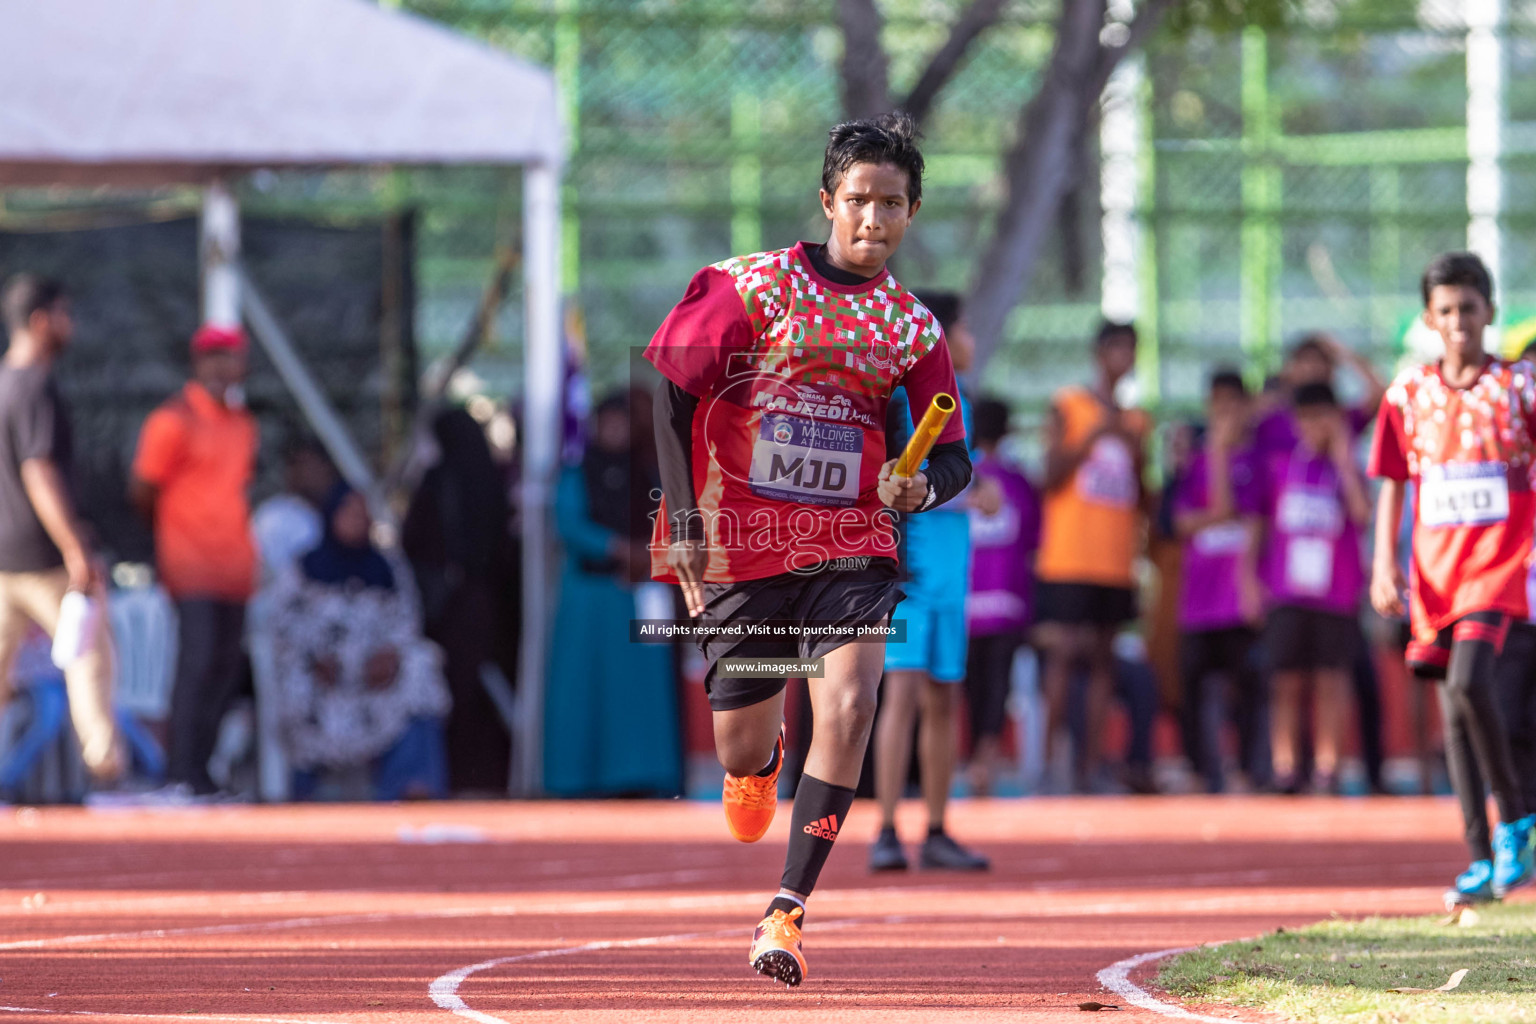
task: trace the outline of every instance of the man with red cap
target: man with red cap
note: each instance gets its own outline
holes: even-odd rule
[[[256,563],[247,492],[253,473],[258,441],[256,420],[244,409],[242,384],[247,368],[247,341],[241,327],[206,324],[191,339],[192,379],[150,415],[142,430],[130,478],[130,499],[153,523],[159,578],[178,606],[180,646],[169,720],[168,781],[204,796],[218,791],[207,770],[223,715],[240,684],[245,606],[255,587]]]

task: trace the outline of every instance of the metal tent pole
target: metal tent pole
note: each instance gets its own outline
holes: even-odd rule
[[[240,252],[240,218],[238,202],[223,179],[215,179],[204,188],[199,235],[201,282],[201,313],[203,322],[232,327],[241,323],[240,290],[236,270]]]
[[[1466,68],[1467,90],[1466,132],[1468,156],[1467,184],[1468,248],[1482,256],[1497,286],[1501,281],[1503,247],[1500,221],[1504,189],[1502,159],[1507,111],[1506,107],[1507,49],[1504,37],[1508,0],[1466,0]]]
[[[542,790],[543,713],[553,596],[553,540],[549,525],[560,443],[562,375],[562,340],[560,330],[560,172],[556,163],[529,164],[524,171],[524,230],[525,328],[522,445],[521,513],[523,614],[519,671],[520,723],[509,786],[514,795],[535,796]]]
[[[1150,245],[1150,226],[1142,221],[1152,164],[1147,99],[1149,88],[1144,54],[1127,56],[1110,76],[1101,99],[1100,144],[1101,231],[1103,246],[1103,280],[1100,311],[1107,320],[1136,323],[1141,339],[1138,349],[1137,381],[1140,401],[1155,403],[1161,398],[1155,251]],[[1107,11],[1110,23],[1124,25],[1136,17],[1133,0],[1111,0]]]

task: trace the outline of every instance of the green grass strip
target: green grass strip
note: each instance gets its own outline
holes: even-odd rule
[[[1447,924],[1445,915],[1329,921],[1294,931],[1281,930],[1255,939],[1203,948],[1166,961],[1156,983],[1183,1000],[1257,1007],[1295,1020],[1325,1024],[1515,1024],[1536,1021],[1536,903],[1479,907],[1474,925]],[[1452,992],[1396,993],[1388,990],[1400,987],[1433,989],[1446,983],[1454,972],[1465,967],[1470,972]]]

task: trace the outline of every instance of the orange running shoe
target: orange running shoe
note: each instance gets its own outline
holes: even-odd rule
[[[726,773],[722,798],[729,831],[737,840],[748,843],[757,841],[766,833],[774,817],[777,803],[777,781],[783,764],[784,742],[784,727],[782,723],[775,750],[776,766],[770,775],[739,777]]]
[[[757,926],[748,962],[757,972],[782,982],[788,987],[798,986],[806,975],[806,963],[801,950],[802,931],[797,921],[803,914],[803,909],[798,907],[790,911],[776,910]]]

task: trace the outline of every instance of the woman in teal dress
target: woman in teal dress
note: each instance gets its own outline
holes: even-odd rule
[[[675,795],[682,789],[681,726],[672,646],[629,642],[629,622],[636,617],[636,591],[649,577],[650,492],[660,484],[658,474],[643,445],[633,445],[627,396],[619,393],[604,400],[594,412],[590,439],[580,464],[566,466],[560,479],[555,504],[557,528],[565,549],[545,706],[544,789],[556,796]]]

